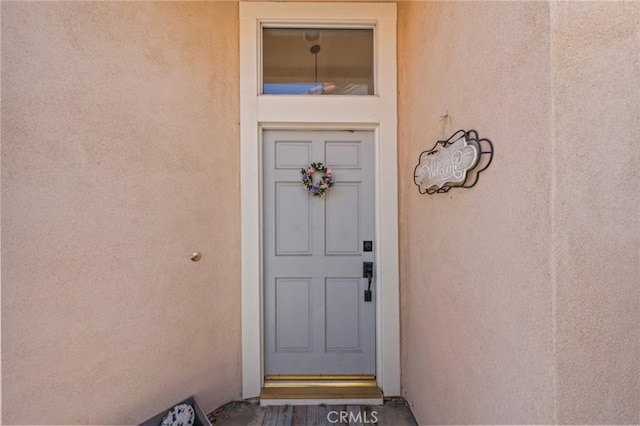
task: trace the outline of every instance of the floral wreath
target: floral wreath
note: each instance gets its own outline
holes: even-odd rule
[[[313,162],[306,168],[301,168],[302,180],[303,185],[312,196],[323,197],[328,189],[335,185],[332,179],[332,171],[325,166],[322,162]],[[321,180],[314,184],[313,179],[313,174],[317,172],[322,174]]]

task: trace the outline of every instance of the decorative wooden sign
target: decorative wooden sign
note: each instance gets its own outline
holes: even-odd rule
[[[455,187],[470,188],[476,184],[479,177],[479,173],[485,170],[491,162],[493,154],[493,145],[490,140],[478,138],[477,132],[473,130],[467,131],[459,130],[446,141],[438,141],[431,150],[422,152],[419,158],[419,162],[414,171],[414,182],[419,188],[420,194],[444,193]]]

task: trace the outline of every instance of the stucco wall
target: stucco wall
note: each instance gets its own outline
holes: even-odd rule
[[[549,139],[550,92],[548,4],[532,2],[503,3],[491,2],[404,2],[399,4],[399,136],[402,330],[402,389],[420,424],[478,424],[551,423],[553,418],[553,362],[550,235],[551,145]],[[412,180],[419,153],[461,128],[475,130],[495,143],[494,161],[473,189],[453,189],[448,194],[420,195]],[[449,119],[441,120],[448,110]]]
[[[640,233],[638,196],[639,70],[639,20],[638,3],[403,3],[399,6],[399,125],[401,201],[402,385],[420,423],[624,423],[639,423],[639,259]],[[443,135],[440,116],[449,111],[444,137],[461,128],[473,128],[496,143],[494,162],[475,188],[431,196],[419,195],[410,178],[420,153]]]
[[[566,424],[640,424],[640,190],[640,2],[590,2],[586,3],[558,2],[551,5],[553,92],[553,134],[555,149],[554,219],[557,331],[557,421]]]
[[[206,410],[240,397],[239,176],[237,2],[172,3],[154,2],[2,2],[2,391],[4,424],[135,424],[191,393],[196,395]],[[204,256],[199,263],[190,262],[189,255],[198,249]]]

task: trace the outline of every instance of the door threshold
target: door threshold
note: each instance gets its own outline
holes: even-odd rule
[[[271,406],[279,406],[290,405],[292,406],[299,405],[366,405],[370,406],[383,405],[383,397],[378,398],[343,399],[264,399],[260,398],[260,406],[264,407]]]
[[[375,380],[375,376],[369,375],[334,375],[314,376],[304,375],[290,376],[267,376],[260,397],[261,406],[278,405],[315,405],[319,404],[336,405],[381,405],[383,401],[383,395]]]

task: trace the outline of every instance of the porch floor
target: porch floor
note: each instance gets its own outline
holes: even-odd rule
[[[258,400],[233,402],[217,409],[207,416],[213,425],[218,426],[326,426],[340,425],[345,426],[365,425],[414,426],[418,425],[407,403],[402,398],[386,399],[383,405],[378,406],[374,405],[305,405],[293,406],[289,405],[261,407]]]

